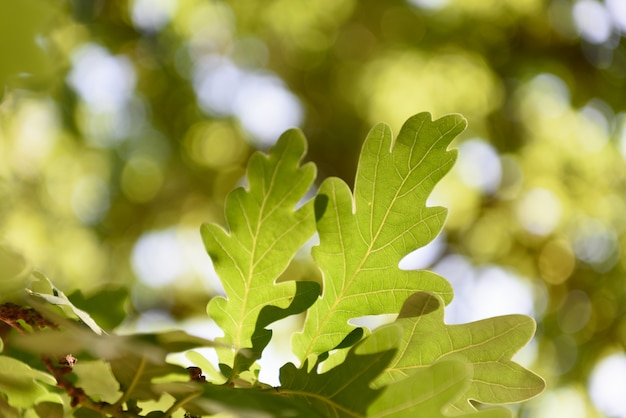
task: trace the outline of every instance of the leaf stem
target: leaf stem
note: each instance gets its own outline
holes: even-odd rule
[[[131,382],[124,392],[120,398],[115,404],[117,406],[121,406],[129,399],[132,392],[138,383],[144,370],[146,365],[146,361],[145,357],[141,357],[137,370]]]
[[[203,392],[199,391],[190,394],[174,403],[168,410],[164,412],[163,418],[167,418],[171,417],[173,413],[182,407],[183,405],[200,396]]]

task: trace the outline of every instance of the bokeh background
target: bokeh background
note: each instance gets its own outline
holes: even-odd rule
[[[537,319],[537,335],[517,358],[546,378],[549,389],[541,396],[516,409],[520,417],[626,417],[626,1],[620,0],[232,0],[0,0],[0,241],[50,277],[57,286],[85,303],[105,290],[125,301],[126,328],[140,329],[176,325],[201,333],[216,332],[206,320],[206,302],[222,290],[199,238],[201,222],[224,222],[223,203],[228,191],[241,184],[247,158],[257,149],[267,150],[287,127],[300,127],[309,139],[308,159],[317,163],[320,179],[337,175],[352,185],[361,142],[374,123],[387,122],[396,133],[406,117],[425,110],[437,117],[453,112],[464,114],[470,127],[454,144],[460,151],[456,166],[437,188],[430,202],[450,208],[446,229],[434,243],[403,260],[402,268],[432,268],[452,281],[457,295],[445,314],[449,323],[466,322],[498,314],[525,313]],[[288,278],[320,279],[304,253],[288,270]]]

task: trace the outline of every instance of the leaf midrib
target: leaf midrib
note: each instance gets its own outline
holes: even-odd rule
[[[395,192],[392,202],[387,208],[380,224],[366,251],[359,264],[348,281],[347,286],[343,286],[341,290],[332,305],[327,312],[322,321],[318,322],[318,326],[313,338],[310,341],[304,353],[303,360],[308,357],[315,342],[319,339],[321,330],[330,319],[331,315],[343,299],[345,293],[351,286],[369,257],[375,244],[396,201],[400,192],[412,173],[418,169],[437,144],[450,132],[459,124],[455,124],[447,131],[439,136],[431,145],[416,165],[410,169]],[[417,138],[423,127],[426,120],[424,118],[416,131],[415,130],[413,145],[410,151],[408,162],[410,167],[411,157],[417,142]],[[343,234],[339,233],[342,250],[343,248],[344,261],[343,266],[347,265],[345,246],[343,244]],[[332,185],[333,198],[337,195],[334,183]],[[395,140],[392,139],[390,151],[391,154],[395,145]],[[351,193],[352,202],[357,203],[353,193]],[[339,230],[341,233],[341,223],[336,219]],[[375,199],[374,194],[375,189],[372,190],[372,203]],[[384,137],[384,131],[383,130],[380,142],[382,144]],[[342,280],[345,285],[345,272]],[[336,218],[338,218],[339,213],[336,209]],[[378,171],[378,164],[376,164],[376,174]],[[356,216],[356,204],[355,211],[352,215]],[[372,185],[377,179],[375,176]]]

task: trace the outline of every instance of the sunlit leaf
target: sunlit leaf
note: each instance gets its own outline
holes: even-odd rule
[[[322,353],[336,346],[352,328],[348,323],[349,319],[367,315],[397,313],[408,296],[419,290],[428,290],[439,294],[448,302],[452,297],[452,289],[448,282],[430,271],[401,271],[397,265],[405,255],[431,241],[441,230],[446,214],[446,208],[426,206],[426,200],[436,184],[451,167],[456,157],[456,151],[447,151],[448,144],[466,127],[466,120],[459,115],[449,115],[433,122],[429,113],[422,113],[411,118],[405,123],[395,142],[387,125],[380,124],[370,132],[363,146],[357,173],[354,195],[342,180],[333,177],[324,181],[316,197],[315,206],[320,245],[313,249],[313,255],[323,274],[323,294],[308,312],[303,332],[294,336],[294,350],[301,359]]]
[[[435,418],[452,417],[501,418],[509,418],[512,414],[507,410],[500,407],[479,412],[475,411],[463,414],[448,414],[444,413],[448,405],[466,391],[472,377],[472,366],[463,361],[457,360],[444,360],[427,367],[418,369],[408,377],[393,383],[386,387],[383,393],[371,406],[368,411],[368,417],[377,418]]]
[[[444,302],[439,296],[421,292],[411,296],[405,303],[394,325],[400,325],[404,331],[402,342],[396,355],[384,373],[374,384],[380,386],[395,382],[402,382],[404,378],[429,365],[444,359],[460,358],[469,362],[473,371],[471,380],[463,394],[455,403],[454,408],[463,411],[475,411],[469,400],[492,404],[519,402],[541,393],[545,386],[543,379],[511,360],[511,357],[529,341],[535,330],[535,324],[532,318],[521,315],[507,315],[459,325],[444,325]]]
[[[252,337],[257,327],[257,319],[262,309],[269,304],[283,310],[290,305],[296,294],[296,283],[292,281],[275,283],[298,249],[311,237],[315,230],[312,201],[295,210],[296,205],[302,200],[309,189],[315,176],[315,166],[309,163],[300,167],[299,163],[305,152],[306,143],[300,131],[292,130],[283,134],[269,156],[258,153],[254,154],[249,161],[247,174],[248,188],[238,188],[229,194],[226,205],[226,216],[229,232],[214,224],[203,224],[201,232],[207,250],[222,281],[227,296],[213,298],[208,307],[209,314],[225,332],[225,341],[236,350],[253,347]],[[222,362],[232,364],[232,359],[221,358]]]

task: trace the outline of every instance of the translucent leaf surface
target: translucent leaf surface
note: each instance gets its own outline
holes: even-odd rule
[[[466,120],[460,115],[449,115],[433,122],[429,113],[422,113],[411,118],[404,124],[395,142],[387,125],[380,124],[369,133],[363,146],[358,166],[354,195],[341,179],[329,178],[322,184],[315,202],[315,207],[320,244],[313,249],[313,255],[323,274],[323,294],[309,311],[303,332],[294,336],[294,350],[301,359],[322,353],[336,346],[352,328],[348,323],[349,319],[366,315],[397,313],[407,297],[421,289],[440,294],[448,302],[452,297],[452,290],[448,282],[430,271],[401,271],[397,265],[405,255],[431,241],[441,231],[447,210],[440,207],[426,207],[426,200],[436,184],[451,167],[456,157],[456,151],[447,151],[448,144],[466,127]]]
[[[237,350],[252,347],[252,337],[257,327],[257,320],[262,308],[268,304],[284,310],[290,305],[296,294],[296,283],[292,281],[275,283],[280,274],[285,270],[295,253],[314,234],[315,228],[312,201],[295,210],[296,205],[302,200],[312,184],[315,174],[315,168],[313,164],[298,165],[305,152],[306,143],[300,131],[292,130],[283,134],[269,156],[256,152],[249,161],[247,172],[248,188],[238,188],[229,194],[226,205],[226,216],[229,232],[214,224],[203,224],[201,231],[205,246],[222,281],[227,296],[212,299],[208,307],[209,314],[225,332],[226,342]],[[221,358],[222,362],[232,363],[232,359]]]
[[[485,418],[508,418],[512,415],[508,410],[500,408],[487,410],[479,412],[475,411],[461,415],[444,413],[448,405],[466,391],[472,377],[472,366],[463,361],[453,360],[445,360],[427,367],[418,369],[408,377],[393,383],[386,387],[381,397],[375,400],[368,411],[368,417],[377,418],[387,417],[392,418],[440,418],[454,416]]]
[[[443,359],[461,358],[469,362],[473,371],[473,375],[463,395],[455,402],[454,409],[462,411],[475,411],[469,400],[492,404],[519,402],[539,394],[545,387],[543,379],[511,360],[512,356],[530,340],[535,330],[535,324],[532,318],[521,315],[511,315],[496,317],[461,325],[444,325],[444,311],[443,300],[439,297],[422,291],[411,296],[404,305],[394,325],[400,325],[404,331],[402,342],[396,355],[384,373],[374,384],[383,385],[400,381],[427,366]]]

